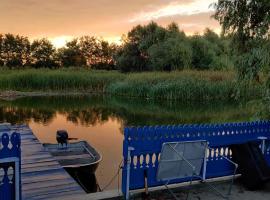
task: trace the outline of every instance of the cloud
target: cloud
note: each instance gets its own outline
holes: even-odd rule
[[[156,20],[160,25],[166,26],[172,22],[172,21],[176,22],[179,26],[180,29],[183,30],[189,34],[200,33],[201,33],[206,29],[204,28],[208,28],[212,29],[217,32],[220,32],[220,27],[218,22],[212,18],[211,19],[211,15],[215,12],[210,11],[206,12],[189,15],[183,15],[179,14],[171,16],[162,17]],[[149,22],[145,22],[143,23],[147,23]]]
[[[146,12],[142,12],[139,14],[130,19],[129,22],[141,22],[145,21],[156,20],[163,17],[179,15],[187,15],[187,16],[196,14],[201,13],[208,12],[212,10],[213,9],[209,7],[212,2],[213,4],[213,0],[194,0],[196,1],[188,2],[185,5],[181,2],[172,2],[156,10]]]
[[[97,0],[99,1],[86,0],[0,0],[0,30],[3,34],[9,32],[29,36],[30,38],[43,37],[54,38],[62,36],[72,36],[77,37],[85,34],[90,35],[101,36],[105,38],[116,38],[127,32],[134,26],[141,23],[144,24],[150,20],[154,20],[163,25],[166,25],[173,21],[177,22],[180,26],[189,31],[197,29],[201,26],[208,26],[210,18],[210,12],[205,10],[212,1],[210,0],[136,0],[132,1],[122,0]],[[219,26],[211,22],[211,27]]]

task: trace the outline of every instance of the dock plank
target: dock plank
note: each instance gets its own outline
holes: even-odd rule
[[[75,194],[84,195],[85,193],[81,187],[77,183],[60,165],[45,149],[32,132],[28,126],[13,126],[11,132],[16,131],[21,134],[21,146],[22,154],[21,169],[22,195],[23,199],[28,200],[33,200],[54,199],[61,196],[61,199],[65,199],[65,197],[69,197]]]

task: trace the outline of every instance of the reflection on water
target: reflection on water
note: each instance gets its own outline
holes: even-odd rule
[[[209,105],[195,105],[183,104],[176,102],[161,102],[146,100],[119,98],[115,98],[107,96],[84,96],[76,97],[30,97],[19,99],[12,101],[0,101],[0,122],[19,123],[27,123],[32,129],[35,134],[42,143],[56,143],[55,136],[55,132],[60,129],[66,129],[69,133],[70,137],[88,141],[93,146],[103,155],[103,159],[96,173],[97,180],[101,188],[105,186],[116,173],[121,162],[122,156],[123,127],[127,126],[142,125],[157,125],[172,124],[221,122],[244,121],[251,120],[253,114],[249,107],[242,105],[227,104],[227,105],[217,103]],[[117,188],[118,182],[116,179],[108,189]]]

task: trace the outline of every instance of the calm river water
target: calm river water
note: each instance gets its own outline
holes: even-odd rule
[[[231,103],[225,104],[211,103],[210,105],[204,104],[191,105],[189,104],[182,104],[178,102],[161,102],[146,100],[132,99],[103,96],[66,96],[62,97],[31,97],[23,98],[11,101],[0,100],[0,122],[6,122],[20,124],[24,123],[29,125],[41,143],[56,143],[55,134],[58,129],[66,129],[69,133],[70,137],[88,141],[93,146],[103,155],[103,159],[96,172],[97,181],[101,188],[105,186],[117,171],[122,158],[123,129],[125,126],[156,125],[181,124],[190,123],[205,123],[228,122],[249,121],[253,119],[254,114],[249,106],[243,105],[236,105]],[[107,189],[116,189],[118,186],[117,178]]]

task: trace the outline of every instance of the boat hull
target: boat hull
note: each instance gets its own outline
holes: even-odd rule
[[[90,172],[90,171],[84,169],[82,170],[75,168],[68,168],[66,170],[75,181],[83,188],[86,193],[93,193],[101,191],[97,181],[95,174]]]
[[[96,164],[84,165],[86,166],[71,167],[64,167],[67,171],[71,171],[74,172],[79,171],[83,173],[95,173],[95,172],[97,169],[99,165],[99,163],[94,163]]]
[[[93,173],[97,170],[98,166],[102,159],[102,156],[89,144],[85,141],[79,141],[81,142],[71,143],[66,146],[67,147],[62,147],[56,144],[44,144],[45,149],[49,151],[54,158],[59,162],[61,166],[67,170],[74,171],[79,171],[87,173]]]

